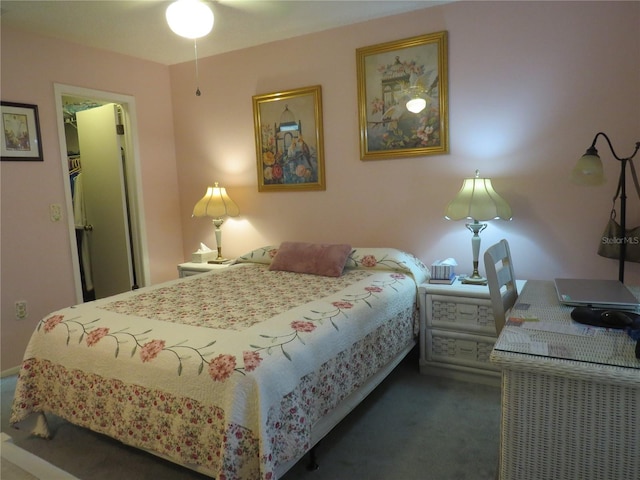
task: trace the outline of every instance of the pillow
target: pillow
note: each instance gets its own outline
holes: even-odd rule
[[[360,248],[355,247],[352,251],[345,264],[345,268],[349,269],[353,268],[371,270],[386,270],[405,273],[411,275],[418,285],[423,283],[430,278],[430,274],[429,270],[424,263],[412,254],[393,248],[368,248],[370,247]]]
[[[312,274],[325,276],[338,277],[342,274],[348,256],[351,252],[351,246],[346,244],[318,244],[298,242],[283,242],[280,246],[270,265],[269,269],[273,270]]]
[[[270,264],[273,258],[277,252],[277,247],[273,246],[266,246],[251,251],[241,256],[236,258],[235,263],[253,263]]]

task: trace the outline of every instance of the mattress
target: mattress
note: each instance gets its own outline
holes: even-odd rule
[[[26,349],[17,384],[11,420],[14,425],[33,414],[52,413],[77,424],[220,479],[275,479],[284,466],[310,449],[313,426],[332,411],[413,340],[417,331],[417,285],[428,277],[428,269],[412,255],[393,249],[353,249],[341,277],[330,277],[268,269],[276,247],[262,247],[243,256],[231,267],[177,280],[52,312],[39,322]],[[40,420],[38,434],[47,436],[46,423]]]

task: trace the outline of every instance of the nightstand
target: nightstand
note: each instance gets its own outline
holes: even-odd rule
[[[188,262],[177,265],[179,276],[181,278],[199,274],[213,270],[218,269],[227,268],[232,262],[231,260],[228,262],[219,264],[207,263],[202,263]]]
[[[500,381],[500,370],[489,362],[489,357],[497,338],[488,287],[479,285],[462,284],[458,278],[454,283],[450,285],[423,283],[419,288],[420,309],[427,314],[420,316],[420,369],[421,373],[457,378],[463,380],[498,385]],[[518,292],[522,291],[525,281],[517,281]]]

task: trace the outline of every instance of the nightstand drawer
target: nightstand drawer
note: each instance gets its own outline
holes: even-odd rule
[[[500,372],[489,360],[496,338],[495,321],[491,304],[488,286],[464,284],[458,279],[450,285],[424,283],[419,286],[421,312],[420,329],[420,373],[448,376],[464,380],[495,384],[499,384]],[[518,290],[521,291],[525,282],[517,280]]]
[[[491,370],[498,370],[494,365],[489,362],[489,357],[494,345],[496,339],[489,337],[472,335],[461,333],[431,329],[427,335],[427,356],[429,361],[437,362],[441,362]]]
[[[466,298],[437,295],[432,295],[430,304],[431,310],[430,314],[431,325],[435,327],[448,328],[457,328],[489,335],[495,335],[495,324],[491,305],[489,300],[476,298]]]

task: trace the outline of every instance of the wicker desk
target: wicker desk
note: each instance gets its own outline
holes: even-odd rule
[[[553,282],[529,281],[522,291],[509,321],[519,326],[509,324],[503,329],[489,360],[502,369],[502,416],[499,479],[504,480],[529,480],[609,480],[640,479],[640,362],[634,355],[635,342],[623,331],[577,328],[570,318],[571,308],[558,303]]]

